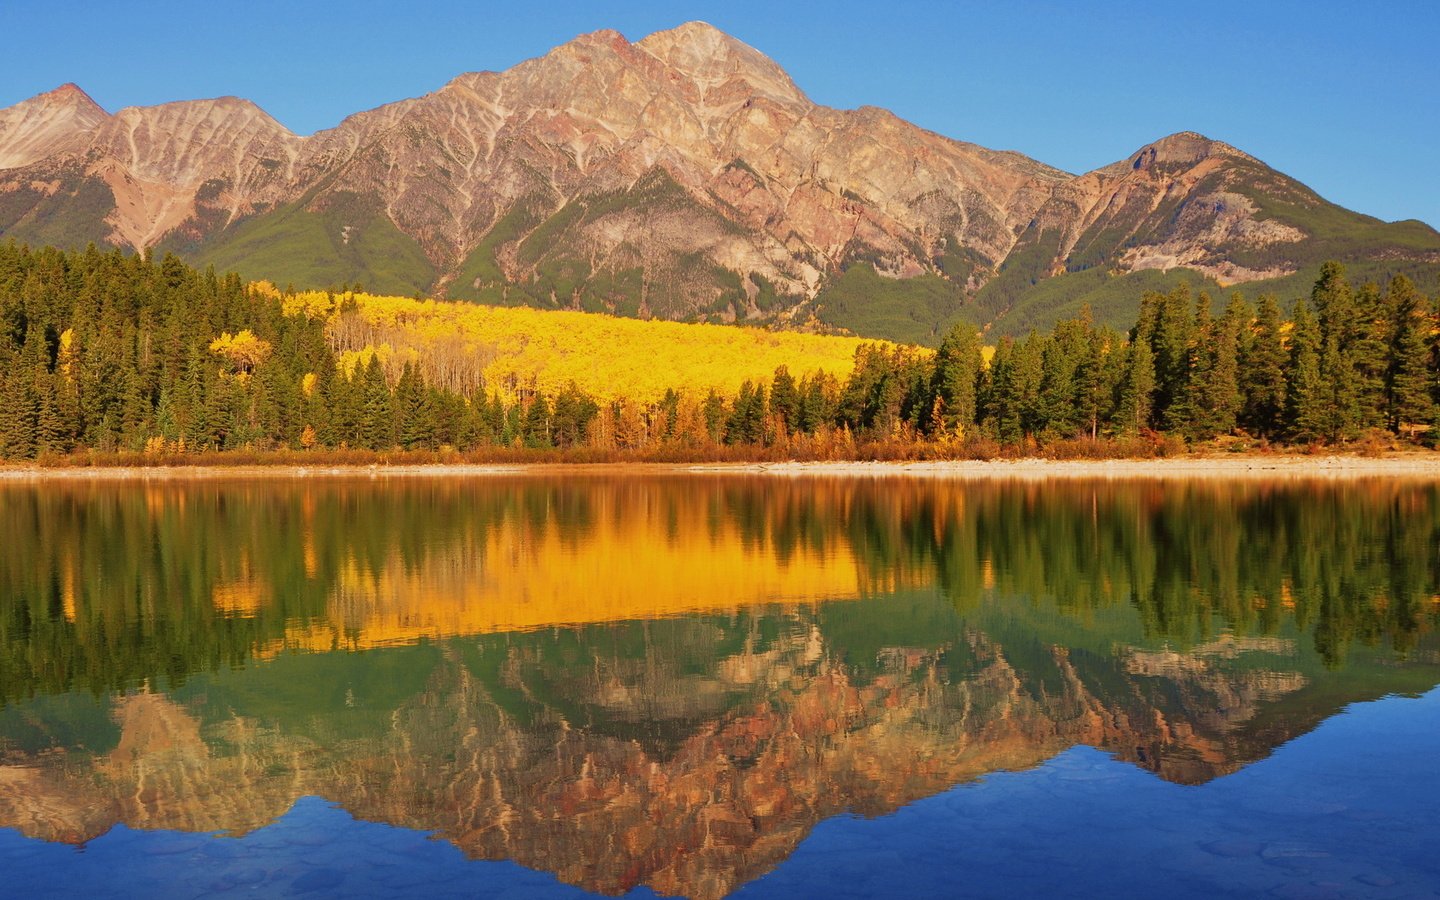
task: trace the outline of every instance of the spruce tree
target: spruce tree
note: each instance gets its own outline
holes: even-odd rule
[[[551,436],[551,413],[550,406],[544,395],[537,393],[525,410],[520,431],[521,439],[525,446],[532,448],[548,448],[554,446]]]
[[[36,400],[36,418],[35,439],[37,455],[66,453],[72,448],[71,427],[63,418],[57,398],[53,378],[47,375],[43,375],[37,379],[35,390]]]
[[[1117,394],[1115,419],[1118,429],[1124,433],[1136,433],[1151,428],[1151,418],[1156,387],[1156,376],[1152,351],[1148,341],[1133,341],[1127,348],[1125,369]]]
[[[1206,440],[1233,432],[1241,402],[1238,375],[1239,331],[1249,317],[1248,309],[1239,294],[1234,294],[1223,318],[1205,325],[1195,350],[1196,362],[1190,394],[1191,421],[1189,435],[1194,440]]]
[[[1349,348],[1349,354],[1356,384],[1356,427],[1360,430],[1377,429],[1389,427],[1387,410],[1390,352],[1393,343],[1397,314],[1393,307],[1396,295],[1388,290],[1383,297],[1376,283],[1365,283],[1355,295],[1356,317]]]
[[[433,449],[436,445],[436,412],[431,395],[415,367],[407,360],[395,389],[395,413],[399,446],[408,449]]]
[[[1386,377],[1386,408],[1389,427],[1397,433],[1411,436],[1417,431],[1434,424],[1436,411],[1435,399],[1432,393],[1432,378],[1427,340],[1433,322],[1428,302],[1402,274],[1390,282],[1386,304],[1394,316],[1387,356]]]
[[[982,365],[981,345],[978,332],[966,323],[958,323],[950,329],[936,354],[931,385],[934,398],[941,405],[940,425],[948,435],[964,438],[976,424],[977,385]]]
[[[1320,367],[1319,329],[1304,300],[1296,304],[1292,317],[1293,323],[1291,342],[1289,389],[1287,393],[1287,432],[1292,440],[1306,442],[1322,440],[1328,436],[1330,395],[1322,379]]]
[[[33,389],[30,379],[17,375],[0,380],[0,458],[11,460],[30,459],[36,454],[37,412]]]
[[[1354,347],[1359,328],[1358,311],[1353,291],[1345,278],[1343,265],[1333,261],[1323,264],[1320,275],[1312,290],[1311,301],[1318,323],[1318,382],[1326,403],[1319,411],[1320,437],[1332,441],[1340,441],[1356,435],[1361,425],[1360,409],[1361,381],[1354,355]]]
[[[389,449],[395,445],[395,423],[393,397],[387,378],[377,355],[371,354],[362,378],[363,396],[359,422],[359,439],[361,446],[372,450]]]
[[[1181,431],[1188,424],[1189,416],[1186,399],[1193,361],[1195,327],[1194,310],[1189,285],[1182,283],[1165,297],[1158,310],[1152,343],[1156,376],[1156,389],[1154,415],[1161,427],[1171,431]]]
[[[1042,403],[1041,390],[1044,374],[1044,358],[1046,339],[1032,330],[1024,341],[1016,345],[1011,372],[1012,382],[1011,393],[1023,434],[1029,436],[1037,435],[1049,426]]]
[[[1035,426],[1036,430],[1044,430],[1063,437],[1073,437],[1083,428],[1088,431],[1090,422],[1083,421],[1081,405],[1078,401],[1080,386],[1077,381],[1080,365],[1090,353],[1091,333],[1087,314],[1078,320],[1068,320],[1057,323],[1045,344],[1042,354],[1039,400],[1040,419]]]
[[[801,427],[801,403],[796,381],[786,366],[782,365],[775,370],[772,382],[770,402],[772,412],[783,421],[787,429],[792,433],[799,431]],[[678,397],[675,402],[669,405],[670,410],[675,410],[678,404]]]
[[[1240,362],[1242,405],[1239,419],[1242,426],[1253,433],[1269,439],[1278,439],[1284,430],[1286,394],[1286,371],[1290,363],[1284,344],[1280,309],[1273,295],[1267,294],[1261,296],[1248,347]]]

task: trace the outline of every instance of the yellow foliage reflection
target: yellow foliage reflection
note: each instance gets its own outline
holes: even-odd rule
[[[576,624],[665,617],[695,612],[719,612],[766,604],[807,604],[859,597],[864,577],[851,545],[837,540],[821,547],[797,546],[783,554],[773,543],[748,537],[739,520],[705,503],[659,503],[602,491],[590,512],[591,526],[579,530],[553,517],[505,516],[481,533],[428,549],[423,566],[408,565],[400,548],[364,562],[352,555],[339,567],[324,620],[295,624],[268,650],[366,648],[455,635],[528,630]]]

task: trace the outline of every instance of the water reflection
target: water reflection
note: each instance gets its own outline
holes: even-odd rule
[[[718,897],[779,864],[819,821],[847,810],[877,815],[997,770],[1028,769],[1077,744],[1094,746],[1176,783],[1202,783],[1258,759],[1352,701],[1430,688],[1440,680],[1436,488],[1375,482],[1267,488],[1254,485],[964,485],[912,482],[815,482],[682,477],[372,483],[12,486],[0,492],[0,691],[0,824],[49,841],[84,842],[114,827],[243,833],[268,825],[306,794],[334,800],[356,817],[437,832],[474,858],[511,859],[590,889],[614,894],[644,883],[663,893]]]

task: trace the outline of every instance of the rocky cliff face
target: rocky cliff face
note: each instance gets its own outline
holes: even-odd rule
[[[432,94],[358,113],[331,130],[298,138],[249,102],[231,98],[125,109],[110,117],[72,84],[0,112],[0,232],[27,240],[170,249],[246,273],[305,286],[361,280],[374,290],[437,291],[472,299],[686,318],[850,321],[827,295],[852,267],[869,267],[891,282],[946,298],[921,318],[953,315],[1004,272],[1024,283],[1099,266],[1112,273],[1185,266],[1231,283],[1287,275],[1308,263],[1334,223],[1301,214],[1316,209],[1378,228],[1379,223],[1339,210],[1235,148],[1188,133],[1166,138],[1113,165],[1075,177],[1015,153],[993,151],[926,132],[880,109],[835,110],[812,103],[774,61],[706,24],[691,23],[632,42],[612,30],[587,34],[507,71],[464,74]],[[1422,226],[1418,241],[1378,236],[1362,252],[1440,263],[1440,236]],[[970,316],[996,318],[1017,300],[1004,286]]]

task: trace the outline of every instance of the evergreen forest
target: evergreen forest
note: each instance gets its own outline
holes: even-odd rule
[[[1435,302],[1402,275],[1384,284],[1351,284],[1341,263],[1326,263],[1308,296],[1287,311],[1275,296],[1213,298],[1182,283],[1167,293],[1146,292],[1133,327],[1124,332],[1096,325],[1086,313],[1019,340],[1004,338],[991,350],[972,326],[954,325],[937,350],[880,343],[859,343],[849,375],[779,368],[728,393],[676,383],[657,398],[626,395],[624,383],[602,398],[573,384],[547,391],[537,383],[488,384],[483,377],[442,377],[423,359],[354,351],[344,337],[357,301],[344,290],[329,304],[294,303],[295,293],[188,266],[175,257],[29,247],[12,242],[0,246],[0,459],[55,462],[148,456],[170,460],[284,452],[355,451],[358,456],[422,451],[537,459],[848,458],[1022,454],[1079,446],[1132,454],[1212,442],[1235,447],[1342,445],[1357,441],[1428,444],[1440,396],[1440,325]]]

